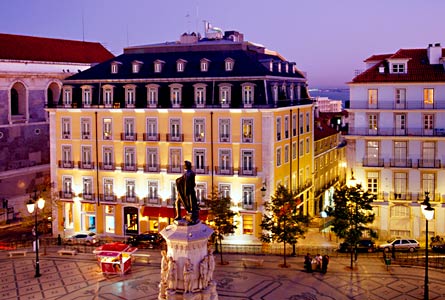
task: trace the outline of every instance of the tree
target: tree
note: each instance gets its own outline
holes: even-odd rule
[[[260,226],[264,230],[261,239],[262,241],[268,243],[274,242],[283,243],[284,247],[284,261],[281,266],[286,268],[288,266],[286,262],[286,243],[295,244],[297,243],[297,239],[304,236],[304,234],[307,230],[307,226],[309,222],[309,217],[303,215],[297,211],[297,194],[288,190],[288,189],[281,185],[279,185],[276,190],[270,201],[265,202],[264,206],[266,212],[264,215]]]
[[[364,232],[368,232],[370,237],[376,237],[376,232],[366,225],[373,223],[375,216],[372,210],[372,202],[376,199],[376,195],[364,190],[360,184],[356,184],[358,185],[349,187],[346,185],[335,190],[333,197],[334,206],[328,208],[328,215],[333,216],[332,230],[338,237],[343,238],[350,246],[354,245],[354,251],[351,251],[351,270],[353,267],[353,258],[354,252],[357,260],[357,243],[362,237]]]
[[[224,197],[219,193],[215,189],[205,201],[206,205],[209,209],[209,219],[211,226],[214,230],[216,239],[216,250],[218,250],[218,243],[219,242],[220,247],[219,251],[221,260],[221,264],[223,264],[222,245],[222,240],[224,239],[224,235],[234,233],[237,227],[232,218],[237,214],[230,209],[231,203],[231,197]]]

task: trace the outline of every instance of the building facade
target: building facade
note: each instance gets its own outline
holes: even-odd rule
[[[49,120],[44,107],[57,102],[62,88],[62,80],[68,76],[88,68],[94,63],[98,63],[114,56],[101,45],[96,43],[5,34],[0,34],[0,200],[2,204],[0,210],[0,222],[8,222],[21,215],[22,210],[26,211],[24,204],[35,187],[50,180],[50,165]]]
[[[295,63],[287,61],[277,53],[262,46],[245,41],[241,33],[235,31],[217,32],[207,28],[204,37],[194,33],[185,33],[175,42],[125,48],[123,54],[64,80],[60,101],[49,110],[51,129],[50,137],[51,145],[52,177],[59,192],[59,207],[54,216],[58,232],[66,234],[77,231],[92,230],[103,236],[119,236],[161,230],[173,220],[176,195],[175,179],[182,175],[184,160],[190,160],[196,175],[196,192],[201,205],[213,189],[232,198],[232,209],[239,213],[235,220],[238,226],[235,234],[228,238],[242,242],[258,242],[264,200],[270,198],[279,183],[298,191],[300,199],[299,208],[303,214],[311,214],[315,212],[312,191],[313,104],[309,98],[305,76],[297,68]],[[206,210],[203,206],[199,217],[206,219]]]
[[[425,220],[421,212],[420,204],[428,191],[432,205],[435,209],[435,219],[429,222],[429,233],[443,235],[445,231],[444,200],[445,188],[443,184],[445,173],[443,164],[445,149],[445,86],[444,51],[439,44],[431,44],[425,49],[400,49],[396,53],[372,56],[366,60],[366,70],[357,76],[349,83],[350,91],[349,130],[347,137],[348,165],[351,169],[355,178],[367,189],[377,194],[377,200],[374,204],[376,219],[374,225],[381,239],[398,236],[404,236],[422,239],[425,235]]]

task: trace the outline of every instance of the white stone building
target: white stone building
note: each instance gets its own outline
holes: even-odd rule
[[[367,189],[378,195],[375,205],[376,219],[374,225],[378,231],[380,239],[398,236],[412,237],[421,240],[425,239],[425,221],[420,208],[420,203],[424,200],[425,192],[429,192],[430,201],[435,211],[435,219],[429,222],[429,234],[445,235],[445,183],[445,171],[444,167],[445,151],[445,52],[439,44],[431,44],[425,49],[401,49],[394,53],[372,56],[365,60],[366,70],[354,78],[350,83],[349,132],[347,136],[347,153],[349,172]]]

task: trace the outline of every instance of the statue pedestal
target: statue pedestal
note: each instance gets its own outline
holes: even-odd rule
[[[217,300],[218,296],[216,292],[216,284],[213,280],[213,273],[215,266],[213,254],[208,249],[208,240],[214,231],[205,224],[199,223],[191,225],[185,222],[176,222],[176,224],[170,225],[160,232],[166,241],[167,247],[167,252],[161,263],[161,278],[159,300]],[[168,260],[168,269],[162,270],[162,265],[166,265]]]

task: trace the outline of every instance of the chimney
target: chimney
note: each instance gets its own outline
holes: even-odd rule
[[[428,47],[427,52],[430,65],[431,64],[440,64],[440,60],[442,57],[442,48],[439,42],[435,44],[429,44]]]

